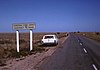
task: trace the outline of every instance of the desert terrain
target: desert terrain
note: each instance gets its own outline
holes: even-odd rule
[[[12,64],[13,62],[11,60],[15,59],[15,61],[24,60],[26,56],[27,57],[28,57],[32,55],[33,54],[34,55],[38,53],[42,53],[47,51],[51,48],[49,47],[53,48],[51,47],[57,47],[55,46],[42,46],[41,44],[41,40],[44,35],[49,34],[56,34],[59,39],[61,39],[62,42],[67,35],[66,34],[68,33],[64,32],[53,32],[51,33],[45,32],[43,33],[33,33],[33,50],[31,51],[29,51],[29,33],[20,33],[19,37],[20,47],[20,51],[21,52],[17,53],[16,48],[16,34],[14,33],[0,33],[0,65],[1,69],[7,66],[8,66],[8,64]],[[9,62],[10,60],[10,63]]]

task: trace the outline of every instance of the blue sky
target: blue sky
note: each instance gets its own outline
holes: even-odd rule
[[[77,31],[100,31],[100,0],[0,0],[0,32],[14,32],[14,30],[12,30],[12,25],[13,23],[34,22],[36,23],[36,30],[34,30],[32,31],[39,32],[51,32],[60,31],[64,32],[64,31],[68,32]]]

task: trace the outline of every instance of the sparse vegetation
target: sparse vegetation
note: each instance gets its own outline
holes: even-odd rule
[[[21,52],[17,53],[16,48],[16,40],[15,33],[0,33],[0,66],[3,66],[7,64],[5,64],[7,59],[13,58],[17,58],[24,57],[29,55],[34,54],[38,52],[40,52],[40,53],[47,50],[45,50],[45,47],[41,46],[40,45],[41,40],[43,35],[50,34],[55,34],[60,38],[67,36],[66,35],[66,33],[62,32],[59,32],[55,33],[34,33],[33,36],[33,40],[34,38],[33,43],[34,48],[30,53],[29,48],[29,33],[20,33],[20,51]]]
[[[0,39],[0,44],[12,44],[12,42],[10,40],[6,40]]]
[[[83,35],[89,38],[97,41],[100,42],[100,32],[81,32],[77,34]]]

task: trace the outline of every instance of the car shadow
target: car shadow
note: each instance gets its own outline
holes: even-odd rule
[[[38,45],[41,47],[54,47],[58,45],[53,44],[44,44],[42,45]]]

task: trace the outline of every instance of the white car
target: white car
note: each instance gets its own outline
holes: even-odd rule
[[[57,45],[58,43],[58,39],[56,35],[44,35],[42,41],[42,45],[47,44],[52,44]]]

